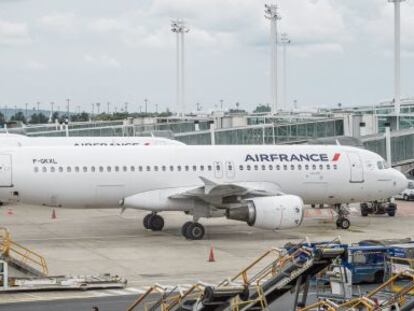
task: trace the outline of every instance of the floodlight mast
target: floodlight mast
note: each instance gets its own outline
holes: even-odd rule
[[[176,60],[177,64],[177,71],[176,75],[177,83],[177,106],[179,115],[184,116],[185,112],[185,76],[184,72],[185,64],[185,56],[184,35],[189,32],[189,28],[185,25],[184,20],[178,19],[171,22],[171,31],[176,34],[176,50],[177,56]]]
[[[396,127],[398,131],[399,127],[400,103],[400,3],[406,0],[388,0],[388,2],[394,3],[394,105],[396,117],[397,118],[396,123]]]
[[[271,77],[270,81],[271,85],[271,101],[272,105],[271,109],[272,115],[277,113],[277,69],[277,21],[281,19],[280,15],[278,13],[278,8],[276,4],[265,4],[265,18],[270,20],[270,48],[271,52],[270,55],[271,59],[270,64],[271,68],[270,73]]]
[[[285,109],[289,108],[287,106],[287,65],[286,52],[287,46],[291,44],[291,40],[288,37],[287,33],[282,33],[281,36],[281,43],[283,47],[283,104],[283,108]]]

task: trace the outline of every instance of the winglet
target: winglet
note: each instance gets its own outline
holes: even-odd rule
[[[216,183],[204,177],[200,176],[198,177],[202,180],[205,185],[205,194],[208,194],[211,190],[212,189],[217,185]]]

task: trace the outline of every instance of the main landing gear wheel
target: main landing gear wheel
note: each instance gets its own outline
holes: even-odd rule
[[[349,228],[351,224],[349,219],[345,218],[338,218],[336,222],[337,227],[343,229],[349,229]]]
[[[149,229],[153,231],[160,231],[163,229],[164,225],[164,219],[160,216],[154,213],[152,213],[147,215],[146,215],[143,220],[143,224],[146,229]]]
[[[154,214],[147,214],[143,219],[143,225],[145,229],[150,229],[149,220],[149,218]]]
[[[194,223],[191,221],[187,221],[189,222],[185,222],[182,227],[181,229],[181,233],[185,238],[186,236],[186,232],[188,227]]]
[[[185,238],[189,240],[200,240],[204,237],[205,233],[205,231],[204,227],[200,223],[194,222],[188,222],[184,224],[182,228],[182,232]]]

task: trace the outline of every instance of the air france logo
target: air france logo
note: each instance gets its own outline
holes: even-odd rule
[[[245,162],[273,162],[277,161],[284,162],[290,162],[295,161],[302,162],[306,161],[307,162],[329,162],[329,161],[335,162],[339,160],[341,154],[336,152],[330,160],[328,154],[322,153],[324,154],[313,153],[309,153],[311,154],[305,153],[307,154],[247,154],[245,158]]]

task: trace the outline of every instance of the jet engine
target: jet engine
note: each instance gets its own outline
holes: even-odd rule
[[[246,200],[247,204],[239,208],[234,208],[226,210],[226,218],[235,220],[245,221],[248,225],[264,229],[268,229],[272,230],[290,228],[299,226],[302,222],[304,213],[304,205],[302,200],[300,197],[293,195],[283,195],[279,196],[259,197]]]

